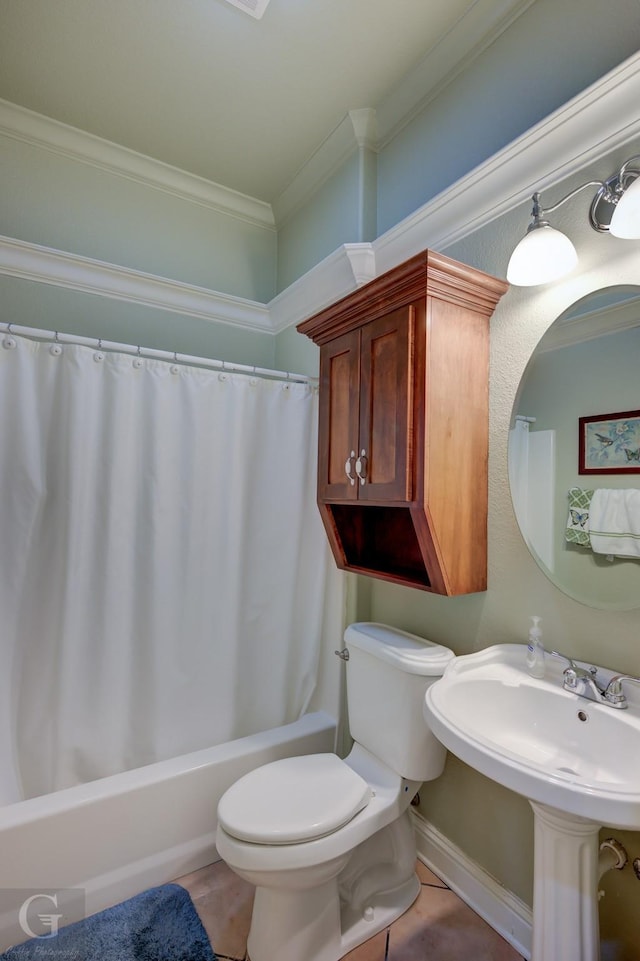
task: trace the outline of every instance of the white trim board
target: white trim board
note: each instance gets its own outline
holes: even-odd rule
[[[640,54],[635,54],[596,82],[374,241],[378,274],[388,270],[428,246],[441,251],[530,199],[535,190],[542,191],[581,171],[587,166],[640,134],[640,116],[637,106],[640,96]]]
[[[244,12],[257,19],[261,19],[267,7],[270,0],[226,0],[232,5],[244,11]]]
[[[9,238],[0,242],[0,273],[81,290],[198,317],[276,333],[294,325],[360,285],[426,248],[442,250],[526,201],[535,189],[545,190],[640,135],[640,54],[635,55],[554,113],[370,244],[344,244],[265,305],[178,282]]]
[[[522,955],[529,960],[531,956],[532,928],[532,909],[505,888],[481,867],[471,860],[418,812],[411,810],[419,858],[467,904]]]
[[[547,332],[536,348],[541,353],[558,349],[601,337],[606,335],[620,333],[640,326],[640,298],[630,295],[629,300],[609,306],[584,311],[575,315],[571,319],[557,323]]]
[[[275,230],[273,211],[270,205],[112,142],[7,101],[0,99],[0,134],[49,151],[172,195],[182,199],[270,230]]]
[[[0,236],[0,274],[43,283],[194,317],[209,322],[224,323],[265,333],[272,333],[268,307],[262,304],[146,273],[11,238]]]

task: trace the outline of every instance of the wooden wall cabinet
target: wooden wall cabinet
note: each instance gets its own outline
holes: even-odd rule
[[[432,251],[425,251],[297,326],[320,347],[320,408],[318,474],[318,505],[337,564],[342,568],[445,595],[462,594],[486,589],[489,320],[508,284]]]

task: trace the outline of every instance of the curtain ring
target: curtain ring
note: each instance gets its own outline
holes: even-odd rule
[[[3,348],[8,350],[17,348],[17,342],[13,336],[11,330],[12,325],[10,322],[7,326],[6,334],[2,341]]]

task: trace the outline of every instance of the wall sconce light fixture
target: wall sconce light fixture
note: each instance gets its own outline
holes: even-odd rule
[[[577,187],[556,203],[548,207],[541,207],[539,192],[533,194],[532,220],[525,236],[514,249],[508,265],[507,280],[516,286],[535,286],[556,280],[570,272],[578,264],[578,256],[573,244],[565,234],[551,226],[546,217],[585,188],[597,186],[598,190],[593,198],[589,212],[589,222],[593,229],[599,232],[608,232],[617,237],[628,239],[640,239],[640,168],[632,166],[635,161],[640,161],[640,155],[629,159],[607,181],[590,181]]]

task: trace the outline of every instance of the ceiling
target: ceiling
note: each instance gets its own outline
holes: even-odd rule
[[[352,109],[377,108],[380,137],[388,136],[534,0],[271,0],[260,20],[225,0],[0,0],[0,98],[17,104],[267,203],[274,202]]]

